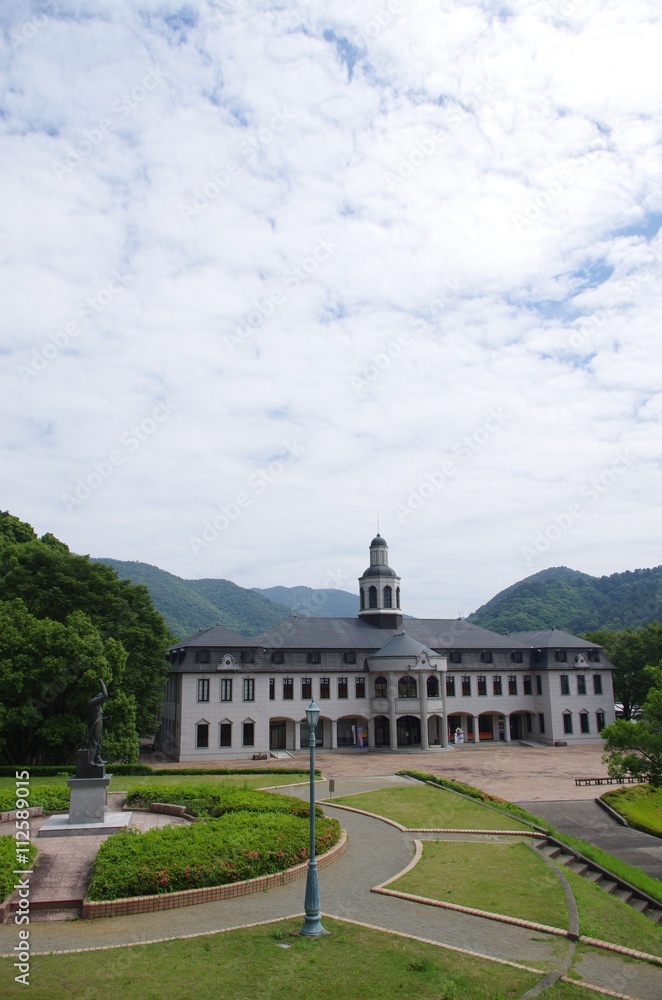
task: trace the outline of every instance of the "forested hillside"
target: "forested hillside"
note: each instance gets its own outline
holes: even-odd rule
[[[146,588],[120,579],[111,567],[71,553],[66,545],[49,533],[39,538],[30,525],[4,511],[0,515],[0,758],[9,763],[70,763],[87,736],[87,703],[99,690],[100,677],[108,687],[103,752],[110,761],[123,757],[137,758],[139,737],[155,733],[164,680],[167,674],[166,651],[172,639]]]
[[[285,587],[281,585],[268,588],[253,588],[253,592],[286,606],[303,616],[332,617],[353,617],[357,615],[359,610],[359,597],[346,591],[332,588],[320,589],[315,589],[305,586]]]
[[[148,588],[155,605],[164,618],[171,632],[179,639],[186,638],[199,630],[219,623],[250,638],[278,624],[292,615],[291,608],[278,604],[255,591],[246,589],[224,579],[187,580],[145,563],[104,558],[97,561],[113,567],[120,578],[143,584]]]
[[[467,618],[470,622],[501,633],[539,629],[554,627],[575,634],[598,629],[616,629],[642,626],[661,617],[662,565],[652,569],[640,569],[599,577],[595,577],[564,567],[545,569],[505,589]]]

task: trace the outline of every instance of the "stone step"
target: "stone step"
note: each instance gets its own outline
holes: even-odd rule
[[[561,849],[556,845],[545,842],[539,849],[541,853],[545,854],[548,858],[555,858],[561,853]]]
[[[649,907],[645,912],[645,916],[652,920],[658,924],[662,921],[662,910],[653,907]]]
[[[631,890],[625,889],[617,889],[612,892],[613,896],[626,903],[629,903],[632,898],[633,900],[634,894]]]
[[[633,908],[639,912],[644,913],[650,908],[650,904],[647,900],[637,897],[633,897],[629,904]]]
[[[575,859],[567,865],[568,869],[572,871],[581,876],[583,876],[589,871],[589,867],[587,863],[579,861]]]
[[[589,869],[584,877],[589,881],[593,882],[596,885],[600,883],[603,877],[603,873],[597,870],[593,869]]]
[[[599,887],[610,895],[617,886],[617,882],[611,880],[607,878],[603,877],[599,884]]]
[[[574,854],[567,854],[562,852],[554,857],[554,861],[559,864],[566,866],[568,866],[576,861]]]

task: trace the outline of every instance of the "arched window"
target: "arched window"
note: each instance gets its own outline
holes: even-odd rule
[[[364,589],[360,587],[360,609],[363,610],[365,609],[365,596]]]
[[[415,678],[410,676],[404,676],[399,679],[398,684],[398,698],[417,698],[417,686]]]
[[[427,696],[430,698],[435,698],[439,697],[439,681],[437,675],[430,675],[427,679]]]
[[[387,690],[388,686],[386,677],[380,676],[375,679],[375,698],[387,698]]]
[[[396,589],[396,607],[400,609],[400,589],[398,586]]]
[[[369,591],[369,606],[372,610],[372,608],[377,608],[377,590],[375,586],[370,586]]]
[[[384,608],[392,608],[392,588],[388,585],[384,587],[383,594],[383,604]]]

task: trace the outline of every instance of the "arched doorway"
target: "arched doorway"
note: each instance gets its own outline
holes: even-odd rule
[[[421,739],[421,729],[420,718],[413,716],[404,716],[397,719],[397,746],[402,747],[420,745]]]
[[[386,716],[377,716],[374,721],[375,741],[375,746],[377,747],[390,746],[390,731],[389,718]]]

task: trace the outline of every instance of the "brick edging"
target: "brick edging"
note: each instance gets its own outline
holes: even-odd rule
[[[81,918],[87,919],[155,912],[242,896],[288,884],[305,876],[308,869],[308,860],[284,871],[254,878],[246,881],[168,893],[133,897],[108,901],[97,901],[83,900]],[[339,858],[345,852],[347,841],[347,833],[343,830],[340,839],[337,844],[324,854],[318,857],[318,868],[324,868]]]
[[[662,966],[662,957],[653,955],[623,946],[581,935],[579,939],[580,942],[588,945],[650,962]]]

